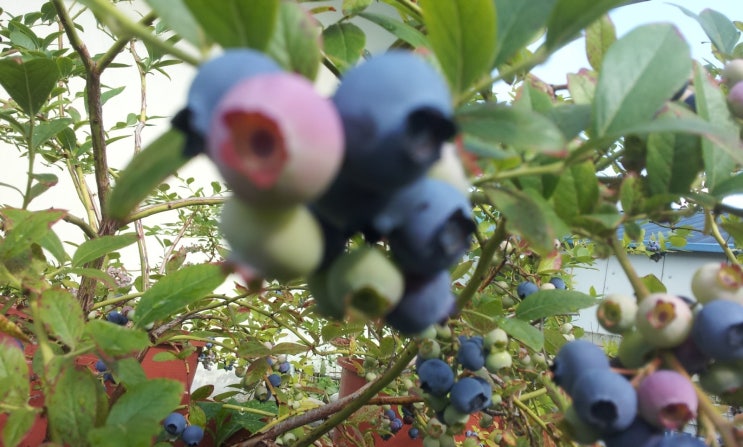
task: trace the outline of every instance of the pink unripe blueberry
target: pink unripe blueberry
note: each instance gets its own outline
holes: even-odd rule
[[[660,428],[678,430],[682,428],[687,422],[696,417],[698,405],[698,401],[696,391],[688,378],[674,371],[666,370],[657,370],[642,380],[637,390],[640,415],[649,423]]]
[[[312,200],[325,191],[339,170],[342,160],[344,139],[340,118],[331,101],[319,95],[308,80],[298,75],[287,73],[272,73],[253,77],[237,84],[228,91],[216,107],[208,136],[208,152],[227,182],[237,195],[250,203],[265,206],[283,206]]]
[[[688,305],[678,296],[662,293],[657,293],[646,296],[639,304],[636,319],[636,327],[650,345],[663,348],[677,346],[685,340],[691,331],[692,323],[692,314]]]
[[[743,81],[741,82],[737,82],[730,90],[728,94],[728,104],[733,115],[739,118],[743,118]]]

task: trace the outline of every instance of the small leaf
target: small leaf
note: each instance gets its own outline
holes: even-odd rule
[[[281,2],[279,10],[279,16],[276,29],[271,40],[268,45],[267,52],[286,69],[300,74],[310,79],[314,79],[317,75],[322,57],[320,45],[320,28],[315,19],[311,16],[298,4],[294,2]]]
[[[48,233],[51,232],[51,226],[65,215],[65,211],[52,209],[32,212],[25,210],[9,208],[0,209],[0,215],[5,225],[5,239],[0,241],[0,259],[8,259],[13,258],[21,254],[30,248],[32,244],[38,243],[46,238]]]
[[[80,245],[73,256],[72,263],[72,267],[81,267],[87,263],[132,244],[137,241],[138,237],[136,233],[126,233],[128,234],[103,236],[89,240]]]
[[[499,66],[505,63],[520,49],[531,42],[539,31],[543,29],[557,0],[494,0],[497,13],[497,42],[495,51],[496,55],[494,66]]]
[[[596,299],[588,295],[581,292],[564,290],[541,290],[526,297],[518,306],[515,314],[517,318],[528,321],[559,315],[565,315],[573,313],[596,304]]]
[[[197,402],[191,401],[189,405],[189,424],[204,427],[207,425],[207,420],[206,415],[202,408],[198,406]]]
[[[248,2],[237,0],[220,0],[219,8],[215,6],[211,0],[184,0],[193,17],[199,22],[208,36],[225,48],[234,47],[248,47],[260,50],[265,50],[274,31],[280,4],[280,0],[252,0]]]
[[[451,281],[453,282],[461,278],[469,272],[474,262],[473,260],[468,260],[460,263],[454,268],[450,275]]]
[[[111,218],[120,222],[125,222],[132,210],[169,176],[173,174],[190,159],[183,154],[184,135],[177,130],[170,130],[163,134],[143,150],[134,156],[132,160],[120,174],[115,186],[111,192],[107,205],[107,210]]]
[[[185,307],[196,302],[212,291],[225,280],[226,275],[221,266],[212,264],[201,264],[188,266],[164,277],[144,293],[139,302],[136,309],[137,319],[136,323],[139,328],[157,320],[163,320],[179,312]]]
[[[55,137],[59,133],[68,128],[72,125],[73,120],[69,118],[61,118],[38,123],[34,128],[32,138],[32,147],[36,149],[38,148],[50,139]]]
[[[94,427],[97,414],[99,410],[97,406],[99,401],[97,394],[103,392],[102,387],[89,371],[76,369],[71,366],[63,368],[46,399],[46,405],[52,439],[64,444],[79,446],[87,445],[87,434]]]
[[[33,426],[37,416],[37,409],[26,407],[19,407],[14,409],[8,416],[3,427],[2,434],[3,446],[16,446],[20,444],[23,439]]]
[[[555,205],[554,208],[558,216],[567,222],[571,222],[574,217],[583,214],[587,214],[592,213],[598,202],[599,196],[599,185],[596,176],[596,169],[590,161],[572,166],[559,177],[558,183],[552,198]]]
[[[587,57],[592,68],[596,70],[600,70],[603,60],[605,54],[609,48],[616,40],[616,31],[613,23],[608,15],[604,15],[589,26],[586,30],[586,51]]]
[[[702,167],[701,150],[699,136],[684,134],[659,133],[650,135],[647,140],[648,148],[646,161],[647,165],[647,186],[651,194],[682,194],[688,191]]]
[[[47,174],[38,173],[30,175],[36,181],[33,185],[29,192],[27,201],[28,200],[29,202],[33,199],[39,196],[58,183],[58,179],[56,175],[52,174]]]
[[[541,199],[521,191],[509,191],[497,189],[487,189],[486,193],[492,203],[496,204],[507,220],[507,225],[510,230],[519,234],[529,243],[530,248],[540,254],[546,255],[554,251],[554,240],[568,233],[564,223],[557,216],[551,206]]]
[[[405,23],[385,15],[377,14],[365,11],[358,15],[380,26],[401,40],[409,44],[414,48],[430,48],[430,44],[425,35],[413,27]]]
[[[544,335],[536,328],[522,319],[514,318],[499,317],[496,320],[499,327],[504,330],[507,334],[523,343],[528,347],[535,351],[540,351],[544,346]]]
[[[39,311],[41,319],[48,331],[55,336],[70,348],[75,349],[84,331],[84,319],[82,311],[78,302],[72,294],[64,290],[58,289],[48,289],[43,292],[40,300]]]
[[[112,366],[112,372],[117,381],[124,383],[128,387],[135,385],[148,380],[147,375],[146,375],[141,363],[134,357],[127,357],[114,362]]]
[[[200,400],[204,400],[211,396],[215,389],[214,385],[207,384],[191,392],[191,400],[194,401]]]
[[[494,329],[498,326],[492,317],[483,313],[466,309],[462,309],[462,317],[466,322],[470,326],[479,333],[486,333]]]
[[[342,11],[344,16],[349,16],[354,15],[362,11],[372,4],[372,0],[343,0],[342,5]]]
[[[0,59],[0,83],[9,95],[21,108],[28,115],[34,115],[40,110],[42,105],[46,102],[59,79],[60,73],[56,63],[53,59],[38,58],[22,62],[14,58]]]
[[[90,268],[63,268],[59,270],[59,274],[69,274],[78,275],[83,277],[87,277],[98,280],[107,287],[115,288],[117,287],[116,280],[106,273],[98,269]]]
[[[366,40],[366,34],[357,26],[349,22],[335,23],[323,31],[323,35],[324,49],[327,56],[340,71],[344,72],[357,63],[361,56],[365,46]]]
[[[497,24],[495,6],[493,0],[444,1],[435,0],[420,0],[424,21],[428,31],[428,38],[453,91],[460,94],[491,69],[495,56],[496,34]]]
[[[717,11],[708,8],[704,10],[698,15],[687,9],[678,5],[675,5],[688,16],[697,20],[718,51],[724,54],[729,55],[733,54],[736,45],[739,39],[740,32],[733,23],[723,14]]]
[[[483,141],[495,144],[505,144],[521,151],[531,150],[543,152],[560,152],[564,149],[565,141],[562,133],[552,121],[540,114],[526,109],[490,104],[484,104],[464,108],[457,116],[457,122],[464,133],[474,136]]]
[[[91,336],[97,347],[111,357],[125,356],[145,348],[150,344],[149,338],[146,332],[136,329],[123,327],[103,320],[93,320],[88,322],[85,328],[87,333]]]
[[[638,27],[617,41],[606,53],[598,82],[594,104],[593,127],[596,136],[602,136],[626,133],[626,129],[650,120],[670,97],[684,85],[689,76],[691,68],[690,49],[676,28],[669,24],[652,24]]]
[[[576,74],[570,73],[567,75],[568,85],[568,89],[573,102],[577,105],[592,105],[595,94],[597,80],[594,73],[584,69],[582,69]]]
[[[666,293],[667,291],[665,286],[659,278],[652,274],[645,275],[641,279],[647,288],[650,293]]]
[[[591,117],[591,107],[587,104],[562,104],[551,109],[546,115],[551,120],[552,120],[562,133],[565,140],[569,141],[575,138],[582,132],[590,127]]]
[[[614,8],[626,2],[626,0],[558,0],[556,5],[553,9],[547,25],[548,29],[545,43],[548,49],[555,49],[560,47],[574,39],[582,30]]]
[[[275,355],[284,354],[291,355],[303,353],[307,352],[310,348],[304,345],[296,343],[286,342],[282,342],[277,344],[270,350],[271,354]]]

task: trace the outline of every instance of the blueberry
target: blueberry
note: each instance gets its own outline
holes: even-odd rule
[[[402,420],[398,418],[395,418],[391,420],[390,425],[390,429],[392,433],[396,433],[402,429],[403,424]]]
[[[442,396],[449,392],[454,384],[454,374],[450,366],[442,360],[438,359],[431,359],[423,361],[417,370],[421,383],[421,387],[424,391],[432,394],[436,396]]]
[[[646,245],[646,250],[652,252],[656,252],[660,251],[660,246],[658,242],[654,240],[649,240],[647,244]]]
[[[181,438],[187,446],[191,447],[198,446],[202,440],[204,436],[204,432],[202,427],[194,425],[190,425],[181,433]]]
[[[411,439],[415,439],[419,437],[420,433],[420,430],[417,428],[413,427],[408,431],[408,435]]]
[[[578,385],[573,387],[572,394],[574,407],[579,417],[604,434],[608,434],[623,430],[630,426],[637,414],[638,399],[635,390],[630,382],[620,375],[608,369],[598,369],[594,368],[579,373],[576,381]]]
[[[342,170],[356,183],[372,190],[393,190],[421,176],[440,156],[442,143],[457,133],[452,118],[452,100],[447,84],[437,71],[422,58],[411,52],[401,51],[391,51],[376,56],[346,72],[343,81],[335,92],[333,99],[342,119],[346,137],[346,153]]]
[[[418,334],[432,324],[440,322],[449,316],[454,309],[455,299],[451,291],[451,281],[448,271],[444,270],[433,276],[423,277],[408,275],[405,279],[405,290],[402,298],[396,307],[385,317],[388,324],[402,333],[408,335]]]
[[[211,349],[213,347],[213,343],[211,342],[206,342],[205,344],[205,348],[207,349]]]
[[[663,293],[653,293],[644,298],[639,302],[635,321],[638,330],[649,345],[662,348],[671,348],[679,345],[687,338],[691,330],[693,317],[689,307],[679,296]]]
[[[265,385],[261,384],[255,387],[254,396],[259,402],[264,402],[268,401],[271,397],[272,395],[270,391]]]
[[[687,422],[696,417],[698,404],[697,394],[694,387],[688,379],[675,371],[665,370],[657,370],[644,378],[637,388],[640,415],[648,422],[662,429],[681,429]]]
[[[463,368],[473,371],[477,371],[483,367],[485,363],[485,359],[482,344],[468,340],[461,344],[457,354],[457,361],[461,364]]]
[[[491,395],[492,391],[489,385],[471,377],[466,377],[459,380],[452,386],[450,394],[450,401],[452,406],[459,412],[469,414],[485,409],[491,400]]]
[[[702,372],[708,365],[711,359],[702,352],[694,340],[692,336],[691,336],[679,345],[673,348],[673,353],[687,372],[691,375]]]
[[[269,374],[268,379],[269,383],[275,388],[280,386],[282,382],[281,377],[277,374]]]
[[[603,437],[602,439],[607,447],[657,447],[657,445],[663,438],[663,432],[657,428],[652,426],[638,416],[626,429]]]
[[[397,416],[394,410],[390,409],[385,409],[384,411],[384,415],[387,419],[392,420],[394,420]]]
[[[290,370],[291,366],[289,362],[282,362],[284,363],[280,363],[278,367],[278,371],[283,374],[288,373]]]
[[[95,364],[95,369],[99,372],[104,372],[108,370],[108,368],[103,360],[99,359]]]
[[[118,311],[112,311],[107,314],[107,321],[120,325],[125,326],[128,322],[128,318],[124,315]]]
[[[304,203],[316,199],[328,188],[340,169],[343,156],[343,131],[340,118],[331,101],[317,93],[312,83],[299,75],[288,73],[273,73],[253,77],[239,82],[226,92],[214,111],[207,138],[207,152],[235,194],[251,204],[266,207],[277,207]]]
[[[517,287],[517,294],[519,298],[523,299],[532,294],[540,290],[538,286],[534,282],[528,281],[522,281]]]
[[[609,361],[604,352],[600,347],[590,342],[583,340],[576,340],[563,345],[560,349],[554,359],[552,367],[553,377],[554,382],[563,388],[568,394],[572,395],[572,390],[573,386],[576,382],[577,377],[581,372],[592,369],[609,369]]]
[[[208,133],[215,107],[227,91],[240,81],[254,77],[261,74],[282,72],[280,66],[273,60],[261,52],[249,49],[228,49],[222,54],[200,65],[188,93],[187,106],[191,114],[190,124],[194,131],[201,135],[205,135]]]
[[[182,414],[177,412],[173,412],[164,419],[163,425],[167,433],[175,436],[179,435],[183,432],[186,427],[187,423],[186,418]]]
[[[724,300],[716,300],[706,303],[696,316],[692,330],[692,337],[701,351],[706,355],[719,361],[727,361],[743,359],[743,305],[736,302]]]
[[[475,227],[471,217],[471,206],[467,197],[452,186],[442,181],[426,177],[416,181],[398,191],[391,199],[388,204],[374,219],[374,229],[387,237],[393,255],[404,271],[423,275],[432,274],[447,268],[461,258],[470,244],[470,237]]]
[[[564,290],[566,289],[566,284],[564,280],[562,278],[558,277],[552,277],[549,281],[549,283],[553,284],[555,287],[555,289]]]
[[[706,447],[707,445],[702,439],[695,437],[688,433],[672,432],[662,438],[654,447]]]

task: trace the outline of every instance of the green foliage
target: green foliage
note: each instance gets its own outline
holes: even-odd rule
[[[626,2],[618,0],[383,0],[344,0],[333,7],[308,0],[226,0],[218,7],[206,0],[150,0],[136,5],[110,0],[86,0],[75,3],[52,0],[36,11],[1,12],[0,85],[5,92],[0,111],[0,141],[28,166],[23,179],[0,182],[10,192],[0,204],[0,413],[7,414],[2,431],[2,445],[18,446],[40,417],[48,420],[47,441],[61,445],[170,446],[160,422],[175,409],[187,413],[190,424],[207,425],[209,440],[220,446],[234,436],[253,441],[298,438],[305,447],[340,422],[358,425],[377,420],[378,407],[368,406],[352,418],[350,407],[368,402],[372,393],[340,406],[325,406],[338,387],[337,376],[327,371],[339,356],[358,359],[358,374],[377,378],[372,385],[394,397],[421,400],[414,372],[406,369],[421,338],[407,338],[377,321],[350,314],[333,321],[319,315],[306,277],[290,282],[267,282],[236,269],[217,230],[219,206],[231,194],[218,179],[182,176],[183,169],[206,158],[184,153],[184,134],[147,108],[147,79],[183,77],[178,65],[196,65],[222,48],[249,47],[265,52],[285,69],[320,83],[364,62],[378,32],[393,41],[391,48],[422,52],[450,84],[458,133],[455,154],[468,178],[477,231],[467,255],[450,270],[458,311],[447,323],[424,332],[451,361],[461,336],[484,335],[499,327],[511,337],[505,348],[515,364],[497,375],[479,371],[504,402],[493,409],[504,418],[498,428],[477,429],[486,445],[527,445],[530,440],[548,440],[554,446],[569,445],[559,421],[566,402],[549,384],[548,360],[564,343],[585,333],[571,324],[575,313],[595,304],[597,292],[577,292],[572,276],[575,268],[592,267],[598,257],[616,256],[638,295],[672,289],[653,275],[640,276],[627,261],[627,252],[651,255],[647,240],[682,248],[693,229],[673,227],[681,216],[704,212],[709,233],[724,229],[736,243],[743,240],[741,213],[723,201],[743,191],[741,122],[729,112],[719,71],[726,62],[741,55],[740,25],[714,10],[682,11],[696,20],[710,40],[716,60],[695,62],[679,30],[668,24],[643,25],[619,36],[607,13]],[[215,395],[213,385],[189,393],[179,381],[153,377],[141,361],[155,344],[168,349],[154,360],[174,364],[198,359],[204,367],[239,371],[228,391]],[[590,67],[566,75],[566,85],[549,85],[529,71],[582,34]],[[668,236],[643,234],[641,224],[649,219],[665,222],[674,229]],[[275,387],[266,380],[286,357],[293,370]],[[688,83],[695,96],[695,111],[672,97]],[[62,188],[68,201],[49,208],[36,204]],[[515,288],[527,280],[543,288],[522,299]],[[126,73],[126,85],[107,85],[111,69]],[[123,326],[105,320],[111,310],[132,318]],[[421,405],[415,423],[422,426],[436,411]],[[565,280],[568,290],[548,290],[552,276]],[[108,162],[122,154],[131,159],[121,171]],[[266,403],[254,399],[264,385],[274,398]],[[350,247],[366,243],[362,235],[353,235]],[[123,98],[143,98],[120,110]],[[98,358],[105,362],[106,373],[93,369]],[[93,42],[105,50],[90,55]],[[178,109],[187,98],[172,97]],[[739,263],[734,253],[726,252],[730,263]],[[307,422],[330,421],[316,429]],[[121,111],[119,123],[109,115]]]

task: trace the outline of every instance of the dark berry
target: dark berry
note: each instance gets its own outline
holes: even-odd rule
[[[534,282],[528,281],[522,281],[517,287],[517,294],[519,298],[523,299],[530,295],[539,291],[539,287]]]
[[[578,375],[582,372],[592,369],[598,369],[609,370],[609,361],[604,352],[600,347],[590,342],[583,340],[575,340],[562,346],[554,359],[552,367],[553,377],[554,382],[563,388],[568,394],[572,395],[572,389],[576,381]]]
[[[417,372],[421,383],[421,387],[424,391],[437,396],[442,396],[449,392],[454,384],[454,374],[450,366],[445,362],[439,359],[430,359],[425,361],[418,367]]]
[[[163,422],[163,426],[167,433],[175,436],[179,435],[183,432],[187,425],[186,418],[182,414],[177,412],[174,412],[169,415],[166,418]]]
[[[692,330],[692,337],[701,351],[706,355],[719,361],[727,361],[743,359],[743,305],[736,302],[725,300],[714,300],[705,304],[695,317]]]
[[[182,431],[181,438],[187,446],[192,447],[198,446],[202,440],[204,436],[204,432],[202,427],[194,425],[190,425]]]

